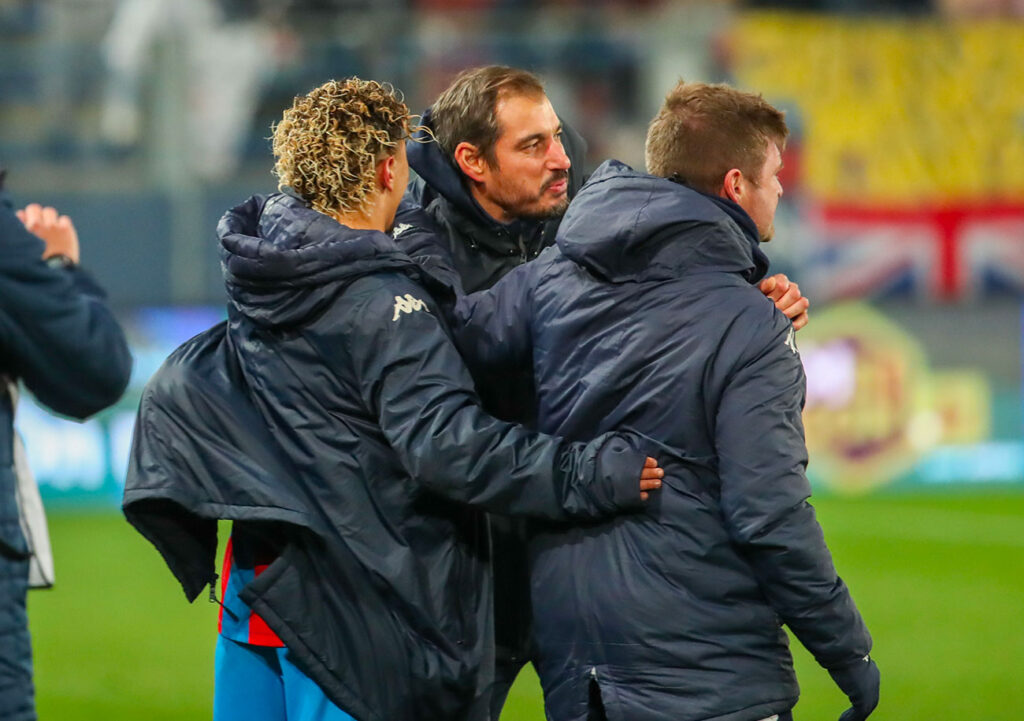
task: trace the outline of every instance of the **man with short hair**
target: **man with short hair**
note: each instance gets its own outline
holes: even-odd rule
[[[583,139],[557,117],[538,77],[522,69],[494,65],[468,69],[459,74],[423,115],[420,142],[408,144],[410,165],[420,178],[411,185],[408,200],[398,214],[395,237],[398,246],[445,277],[456,288],[468,293],[487,289],[516,267],[537,257],[544,248],[552,245],[563,213],[582,184]],[[526,536],[521,524],[499,516],[491,517],[496,571],[496,626],[498,642],[498,664],[492,718],[496,721],[512,683],[529,656],[528,643],[530,616],[524,547]],[[535,418],[534,388],[529,366],[494,373],[472,368],[475,384],[486,409],[500,418],[530,424]],[[780,274],[762,281],[760,288],[800,329],[807,321],[808,301],[800,295],[798,286]]]
[[[649,127],[647,142],[648,175],[611,160],[597,169],[568,208],[554,246],[485,292],[463,299],[460,339],[468,357],[495,370],[531,365],[538,392],[538,428],[570,438],[586,438],[617,428],[632,428],[659,441],[666,478],[661,494],[643,515],[576,528],[553,524],[538,530],[529,541],[537,668],[543,685],[548,718],[557,721],[628,719],[632,721],[748,721],[788,719],[799,695],[783,623],[830,673],[852,702],[841,721],[863,721],[878,702],[879,672],[869,655],[872,640],[846,586],[838,576],[811,505],[801,415],[806,385],[791,321],[764,300],[754,285],[769,268],[759,243],[769,240],[782,187],[778,178],[787,131],[784,116],[760,97],[722,85],[679,83]]]
[[[454,294],[399,251],[388,233],[408,179],[405,144],[410,128],[409,111],[390,86],[354,78],[328,83],[297,99],[274,130],[275,169],[283,192],[252,198],[226,213],[218,227],[229,304],[228,320],[188,341],[173,353],[148,384],[141,402],[123,501],[127,518],[158,547],[191,599],[215,580],[216,518],[234,520],[216,659],[215,721],[349,721],[424,721],[480,719],[477,700],[490,680],[493,663],[492,593],[485,521],[480,509],[552,519],[594,519],[643,507],[648,492],[660,486],[661,471],[640,449],[643,438],[617,432],[582,445],[540,435],[485,415],[433,297]]]

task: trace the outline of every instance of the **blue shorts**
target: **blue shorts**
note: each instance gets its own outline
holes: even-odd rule
[[[354,721],[354,719],[331,702],[316,683],[303,673],[289,660],[287,648],[257,646],[233,641],[218,634],[215,656],[215,681],[213,721]]]

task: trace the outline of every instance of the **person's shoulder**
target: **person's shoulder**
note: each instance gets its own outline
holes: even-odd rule
[[[703,289],[690,287],[686,294],[692,301],[691,312],[704,315],[705,323],[718,329],[724,340],[733,339],[752,349],[767,346],[786,336],[792,329],[792,324],[756,286],[747,282],[737,275],[716,273],[703,276],[714,283]]]
[[[432,313],[436,312],[434,299],[424,286],[408,274],[400,271],[381,271],[365,275],[353,281],[345,293],[344,301],[350,308],[350,318],[361,326],[371,325],[377,322],[394,322],[404,314],[425,310]]]
[[[173,350],[147,382],[143,391],[144,405],[150,406],[155,403],[165,408],[177,407],[196,394],[209,394],[209,387],[228,376],[224,371],[227,360],[226,335],[226,322],[223,321],[187,340]]]
[[[433,262],[448,266],[452,265],[449,231],[434,215],[431,210],[420,207],[403,200],[396,215],[392,233],[396,246],[406,254],[419,262],[423,258],[430,258]]]

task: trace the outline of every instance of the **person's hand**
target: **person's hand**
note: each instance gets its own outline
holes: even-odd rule
[[[839,721],[864,721],[873,711],[879,702],[880,673],[876,664],[868,655],[862,659],[847,666],[828,670],[831,676],[837,685],[849,699],[852,706],[841,715]]]
[[[661,487],[662,483],[661,479],[664,475],[664,471],[658,465],[657,461],[653,458],[647,457],[642,471],[640,481],[641,499],[645,501],[648,499],[649,495],[648,491],[655,490]]]
[[[15,211],[17,216],[25,226],[28,231],[41,238],[45,244],[43,259],[59,256],[67,257],[72,263],[77,264],[80,256],[79,243],[77,233],[69,217],[65,215],[59,215],[53,207],[45,207],[34,202],[22,210]]]
[[[773,301],[778,309],[792,321],[794,329],[798,330],[805,326],[809,319],[808,312],[809,300],[801,295],[798,285],[790,280],[783,274],[777,274],[761,281],[759,288],[769,299]]]

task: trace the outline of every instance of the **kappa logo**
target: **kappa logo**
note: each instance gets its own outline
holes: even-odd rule
[[[401,223],[393,228],[392,233],[393,238],[397,238],[400,234],[413,227],[411,224],[405,223]]]
[[[794,354],[798,353],[795,338],[795,329],[791,327],[789,330],[785,343],[786,346],[789,347]]]
[[[402,313],[411,313],[417,311],[423,310],[429,313],[429,309],[424,301],[418,299],[407,293],[403,296],[395,296],[394,314],[392,320],[397,321]]]

